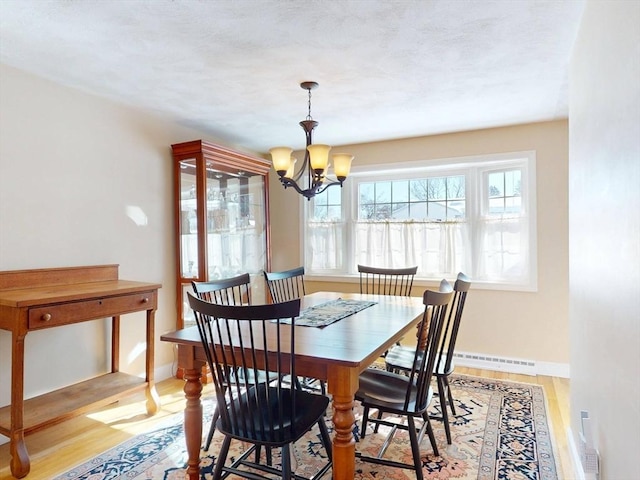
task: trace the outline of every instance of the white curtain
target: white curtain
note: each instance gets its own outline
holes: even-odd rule
[[[407,222],[379,221],[375,222],[357,222],[355,226],[355,239],[356,243],[355,256],[356,263],[387,268],[398,268],[418,265],[418,276],[427,277],[452,276],[461,271],[469,271],[468,247],[469,243],[467,225],[463,222],[421,222],[417,221]]]
[[[315,272],[330,271],[342,271],[344,268],[344,229],[345,227],[343,222],[316,222],[312,221],[307,223],[307,258],[306,264],[308,269]]]
[[[474,277],[480,280],[495,281],[506,280],[518,282],[528,279],[529,252],[530,248],[529,242],[528,219],[524,216],[489,217],[480,220],[477,231],[479,240],[477,259]]]

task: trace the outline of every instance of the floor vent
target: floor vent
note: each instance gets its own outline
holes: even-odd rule
[[[462,352],[453,353],[458,365],[473,368],[480,368],[490,370],[504,371],[512,373],[526,374],[531,375],[536,375],[536,363],[533,361],[513,358],[489,356],[481,354]]]

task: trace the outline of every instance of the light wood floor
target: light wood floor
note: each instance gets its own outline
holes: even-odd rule
[[[152,427],[174,413],[182,411],[184,407],[183,381],[170,379],[159,383],[157,388],[161,398],[162,409],[153,417],[147,417],[145,413],[145,401],[143,395],[136,395],[90,414],[73,419],[32,434],[26,437],[26,443],[31,462],[31,471],[25,480],[48,480]],[[573,472],[571,459],[566,436],[567,429],[570,423],[569,414],[569,380],[553,377],[537,376],[537,377],[457,367],[455,372],[490,378],[538,384],[543,386],[547,395],[550,419],[554,433],[558,456],[559,478],[569,480],[576,478]],[[12,479],[9,467],[9,443],[0,446],[0,480]],[[205,392],[209,389],[211,385],[206,385]]]

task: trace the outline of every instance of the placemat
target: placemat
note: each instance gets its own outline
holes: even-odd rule
[[[307,308],[301,311],[301,315],[295,319],[296,326],[324,327],[369,307],[377,303],[372,301],[354,300],[347,300],[339,298],[340,299],[333,300]],[[284,323],[291,323],[291,319],[282,321]]]

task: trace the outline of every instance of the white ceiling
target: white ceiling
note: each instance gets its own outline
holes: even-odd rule
[[[312,116],[320,123],[313,134],[316,142],[337,145],[433,134],[563,118],[567,116],[567,67],[584,4],[583,0],[83,0],[0,0],[0,62],[51,80],[162,115],[236,145],[263,152],[276,145],[303,148],[305,135],[297,123],[307,116],[307,94],[298,84],[310,79],[321,84],[312,94]]]

